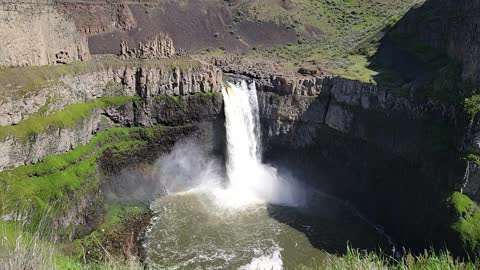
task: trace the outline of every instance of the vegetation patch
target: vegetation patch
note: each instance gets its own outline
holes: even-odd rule
[[[475,154],[472,153],[468,154],[465,158],[466,162],[467,161],[473,162],[479,166],[480,166],[480,156],[479,156]]]
[[[52,217],[58,216],[68,210],[74,202],[71,197],[81,197],[99,189],[99,178],[97,168],[97,160],[105,150],[113,148],[119,151],[133,151],[145,145],[148,140],[163,133],[164,127],[154,127],[150,128],[113,128],[98,134],[87,145],[81,145],[68,153],[49,156],[42,162],[32,165],[21,166],[9,171],[0,172],[0,214],[10,216],[20,209],[26,209],[27,213],[19,213],[28,217],[33,217],[32,227],[42,217],[45,209],[53,209]]]
[[[88,144],[79,146],[68,153],[50,156],[40,163],[20,167],[0,173],[0,216],[13,221],[0,221],[3,239],[8,240],[4,246],[11,247],[11,256],[5,259],[0,251],[0,268],[12,258],[19,262],[33,262],[33,267],[24,268],[22,263],[18,269],[143,269],[137,259],[139,245],[144,229],[149,223],[151,214],[147,205],[134,202],[125,202],[118,198],[101,207],[104,213],[101,225],[92,232],[88,231],[86,236],[69,243],[61,243],[57,240],[72,232],[71,227],[52,226],[58,218],[62,217],[77,206],[76,202],[93,194],[100,194],[100,165],[103,160],[114,155],[129,154],[143,151],[149,144],[154,144],[166,135],[166,142],[170,144],[168,132],[179,132],[176,127],[155,126],[150,128],[113,128],[97,134]],[[36,238],[31,238],[38,232],[47,232],[48,234],[43,233]],[[26,260],[26,256],[34,256],[36,260]],[[20,235],[24,235],[25,241],[18,241]],[[46,247],[44,253],[37,250]],[[38,249],[32,250],[32,245]],[[110,155],[104,156],[107,151]]]
[[[445,251],[443,252],[425,251],[419,255],[414,255],[410,253],[406,253],[403,257],[396,259],[376,254],[378,253],[369,252],[348,248],[346,254],[342,256],[329,256],[325,261],[319,262],[313,266],[301,266],[296,269],[301,270],[342,270],[346,269],[365,270],[370,270],[374,269],[379,270],[461,270],[473,270],[478,269],[479,265],[473,262],[463,262],[465,261],[455,259],[451,254]]]
[[[431,75],[431,79],[425,83],[419,91],[420,92],[425,95],[437,98],[445,101],[462,102],[466,98],[472,96],[477,91],[474,86],[474,84],[468,81],[464,81],[462,77],[462,70],[460,65],[451,59],[442,51],[423,44],[406,35],[395,33],[388,37],[399,47],[406,51],[409,55],[417,60],[421,65],[425,66]]]
[[[176,104],[183,106],[187,106],[189,102],[187,102],[189,98],[216,98],[221,97],[222,93],[220,92],[206,92],[208,93],[203,92],[200,92],[191,94],[185,96],[165,95],[154,96],[154,99],[161,101],[167,101],[165,102],[171,101]]]
[[[147,205],[129,204],[118,202],[116,203],[111,203],[105,206],[105,215],[104,222],[93,232],[84,238],[76,240],[67,247],[68,251],[72,257],[79,259],[86,258],[88,262],[99,263],[105,261],[117,261],[132,257],[131,259],[139,255],[138,247],[144,230],[149,223],[152,215],[151,211]]]
[[[480,209],[478,205],[474,202],[467,196],[458,192],[454,192],[448,199],[449,206],[453,209],[457,219],[452,226],[452,229],[459,234],[460,238],[467,250],[470,254],[474,254],[480,247],[480,230],[477,228],[480,228]]]
[[[61,111],[49,114],[45,116],[39,113],[32,115],[27,119],[20,122],[16,125],[6,126],[0,126],[0,140],[3,140],[9,136],[20,139],[27,139],[43,132],[50,127],[61,128],[66,128],[71,127],[90,116],[95,109],[104,109],[113,106],[121,105],[135,99],[139,99],[139,97],[105,97],[92,101],[83,103],[79,103],[67,106]]]
[[[394,1],[378,0],[356,1],[324,0],[287,0],[283,1],[269,0],[255,0],[251,1],[243,0],[238,2],[233,8],[240,20],[252,20],[264,22],[272,22],[284,25],[295,30],[299,39],[299,43],[284,47],[257,50],[254,55],[279,58],[284,68],[291,68],[294,72],[300,66],[321,66],[324,71],[364,82],[374,82],[373,78],[375,71],[369,68],[369,59],[376,51],[379,43],[370,41],[377,40],[381,33],[390,28],[413,6],[425,2],[421,0],[410,0]],[[365,46],[365,50],[359,50]]]
[[[465,99],[464,104],[464,111],[469,115],[472,117],[474,117],[479,111],[480,113],[480,95],[474,95],[470,97]]]

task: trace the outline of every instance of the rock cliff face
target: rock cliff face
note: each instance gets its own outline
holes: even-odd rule
[[[54,1],[43,1],[39,6],[38,1],[28,0],[16,1],[11,0],[7,1],[3,1],[0,7],[0,36],[2,37],[0,41],[0,66],[23,66],[57,64],[63,64],[72,62],[78,60],[85,60],[89,58],[89,51],[86,37],[78,32],[74,22],[58,13],[54,5]]]
[[[120,1],[115,2],[109,1],[79,1],[57,0],[56,4],[58,11],[72,18],[80,32],[90,35],[104,32],[123,31],[128,31],[137,25],[130,9],[127,4]]]
[[[95,229],[104,214],[103,207],[106,197],[102,192],[102,186],[115,181],[115,185],[123,185],[115,175],[121,173],[124,169],[153,163],[159,156],[168,152],[178,140],[191,136],[215,150],[216,145],[224,140],[216,138],[222,135],[223,121],[216,121],[222,118],[222,98],[220,91],[223,83],[221,72],[213,66],[196,62],[169,59],[160,61],[122,62],[101,69],[60,77],[55,84],[18,96],[9,96],[2,104],[2,124],[0,128],[0,151],[5,154],[0,157],[0,183],[2,195],[13,194],[6,203],[2,201],[1,220],[16,220],[17,203],[27,201],[27,213],[22,218],[32,218],[39,213],[36,202],[58,208],[51,220],[63,241],[86,236]],[[26,191],[15,192],[20,182],[26,182],[40,196],[33,203]],[[160,188],[148,191],[158,197]],[[45,190],[47,197],[41,197],[39,190]],[[62,194],[57,198],[51,199],[51,194]],[[24,170],[33,170],[31,174],[23,174]],[[49,164],[52,157],[55,164]],[[54,187],[50,188],[50,183],[55,183]]]
[[[169,67],[153,67],[129,66],[128,61],[118,67],[107,67],[101,70],[73,76],[68,75],[59,78],[57,84],[32,91],[26,95],[6,97],[0,101],[0,126],[16,124],[34,114],[46,108],[45,114],[63,109],[66,105],[93,100],[100,97],[117,96],[131,96],[138,95],[144,98],[160,95],[184,95],[220,91],[222,84],[222,73],[212,66],[198,63],[200,69],[190,68],[174,68],[173,70]]]
[[[441,247],[447,241],[455,252],[463,253],[462,248],[456,249],[450,240],[449,222],[446,207],[442,208],[445,191],[459,190],[462,183],[465,166],[462,149],[465,124],[464,114],[455,106],[432,99],[403,96],[384,90],[374,85],[336,77],[321,77],[317,78],[302,76],[294,77],[245,72],[239,73],[255,80],[257,86],[266,159],[270,162],[280,162],[281,166],[288,167],[296,175],[323,191],[351,202],[376,223],[384,225],[387,233],[401,244],[417,251],[432,245]]]
[[[447,53],[451,58],[455,60],[461,65],[464,79],[476,83],[480,82],[480,10],[480,3],[477,1],[457,1],[445,0],[439,1],[427,0],[424,4],[406,14],[399,24],[396,31],[414,38],[418,41]],[[480,203],[480,174],[478,162],[474,159],[468,159],[461,190],[477,202]],[[480,152],[479,144],[480,134],[478,115],[469,123],[465,123],[462,131],[464,134],[464,139],[458,149],[467,154],[473,154],[478,156]]]
[[[66,152],[90,141],[94,134],[110,126],[150,126],[159,124],[166,125],[180,125],[196,120],[209,119],[221,112],[222,100],[219,92],[222,86],[222,76],[220,71],[207,64],[197,70],[176,68],[172,69],[140,67],[127,67],[116,69],[111,69],[75,76],[65,76],[60,79],[61,83],[55,86],[39,90],[35,95],[26,95],[18,99],[12,99],[5,102],[1,107],[3,112],[0,121],[4,126],[20,123],[28,119],[30,115],[45,106],[50,107],[46,114],[56,111],[69,110],[68,105],[86,102],[92,102],[101,97],[120,96],[131,96],[132,100],[125,102],[121,106],[117,105],[95,108],[81,121],[72,126],[65,127],[54,123],[47,127],[45,131],[25,138],[19,138],[9,134],[0,140],[0,149],[4,154],[0,159],[0,171],[4,169],[37,162],[48,155]]]
[[[403,156],[413,161],[419,161],[420,150],[424,138],[421,134],[422,130],[415,131],[413,126],[407,130],[398,122],[398,128],[393,128],[392,121],[388,117],[402,116],[406,122],[412,122],[429,120],[440,125],[454,125],[457,120],[457,112],[455,106],[432,100],[415,100],[390,93],[370,84],[339,78],[320,78],[289,80],[279,77],[257,79],[257,87],[262,91],[259,99],[262,115],[265,120],[264,132],[270,137],[288,138],[291,144],[297,146],[303,146],[313,143],[312,139],[315,135],[315,130],[303,130],[301,137],[294,133],[299,132],[298,128],[292,128],[299,123],[316,126],[324,125],[340,133],[366,141],[381,148],[385,148],[397,155]]]
[[[176,54],[172,39],[168,34],[162,33],[157,33],[146,40],[139,42],[138,47],[130,49],[127,42],[125,41],[121,43],[121,52],[120,54],[123,59],[136,58],[150,59],[155,58],[168,58],[172,57]]]
[[[438,48],[448,53],[448,55],[462,64],[463,68],[463,75],[465,79],[480,82],[480,29],[479,25],[480,21],[480,3],[477,1],[433,0],[427,0],[423,5],[418,8],[412,10],[404,17],[399,25],[399,31],[412,36],[417,40],[425,43],[433,47]]]

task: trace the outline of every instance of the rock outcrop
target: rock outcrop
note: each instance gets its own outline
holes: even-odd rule
[[[173,68],[160,64],[156,67],[140,66],[132,66],[127,60],[118,67],[106,67],[99,70],[73,76],[69,75],[58,78],[57,84],[32,91],[27,95],[0,98],[0,126],[16,124],[45,108],[44,114],[63,109],[66,105],[93,100],[99,97],[114,96],[130,96],[139,95],[144,98],[160,95],[186,95],[204,92],[220,91],[223,83],[221,71],[212,66],[194,61],[185,62],[186,68]],[[189,63],[193,66],[188,67]]]
[[[168,34],[162,33],[157,33],[144,41],[140,41],[137,46],[137,47],[130,49],[126,41],[122,41],[120,45],[121,49],[120,56],[124,59],[140,58],[141,59],[169,58],[175,56],[176,54],[172,39]]]
[[[87,60],[89,57],[89,51],[86,37],[78,32],[74,22],[61,14],[56,9],[53,1],[43,1],[25,0],[19,1],[10,0],[3,1],[0,7],[0,54],[0,66],[33,66],[55,64],[64,64],[79,60]]]
[[[477,84],[480,83],[480,2],[476,1],[457,1],[447,0],[441,1],[427,0],[424,4],[412,10],[405,15],[399,23],[395,32],[411,37],[422,44],[427,45],[447,54],[451,58],[461,65],[462,71],[463,79]],[[469,115],[461,130],[464,139],[459,145],[459,150],[466,154],[480,155],[480,123],[478,115],[472,118]],[[467,157],[465,173],[462,186],[461,191],[473,199],[480,204],[480,167],[476,157],[469,158]]]
[[[38,111],[43,107],[48,106],[49,110],[43,113],[49,113],[63,110],[66,106],[71,104],[92,101],[102,97],[125,96],[135,97],[141,101],[136,102],[130,101],[121,106],[112,106],[94,109],[87,118],[70,127],[54,126],[49,126],[45,131],[28,138],[19,138],[9,135],[0,140],[0,149],[4,154],[0,159],[0,171],[7,168],[12,168],[22,165],[34,163],[49,155],[66,152],[81,144],[87,143],[95,133],[109,126],[150,126],[158,124],[169,125],[185,124],[191,121],[205,119],[220,113],[222,104],[220,92],[223,83],[221,72],[210,65],[201,65],[196,69],[189,69],[158,67],[126,67],[115,69],[111,69],[73,76],[65,76],[60,79],[61,83],[52,87],[47,87],[38,91],[33,95],[25,95],[18,99],[11,99],[7,101],[0,107],[1,115],[0,122],[4,125],[16,124]]]
[[[457,114],[455,106],[433,100],[414,100],[384,91],[373,85],[345,79],[328,77],[322,78],[308,78],[288,80],[282,77],[273,76],[256,80],[257,88],[262,91],[259,98],[260,105],[265,121],[264,131],[270,137],[274,136],[281,137],[289,136],[290,144],[298,146],[304,146],[312,143],[315,131],[311,130],[309,135],[306,131],[302,131],[302,136],[294,135],[300,130],[294,130],[293,126],[299,123],[311,124],[315,126],[324,125],[341,133],[367,141],[382,148],[386,148],[396,154],[401,155],[410,160],[418,161],[419,149],[412,148],[412,143],[420,145],[423,139],[414,129],[402,130],[399,125],[398,130],[391,130],[390,139],[386,140],[388,136],[385,129],[377,128],[366,129],[372,119],[370,113],[385,118],[381,120],[388,124],[388,118],[397,115],[402,115],[406,120],[419,121],[433,118],[446,125],[453,124],[457,121]],[[382,121],[377,123],[382,126]]]

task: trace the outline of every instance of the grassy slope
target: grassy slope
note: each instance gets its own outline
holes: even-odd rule
[[[132,154],[136,151],[142,151],[147,144],[159,141],[167,129],[175,129],[175,127],[167,127],[157,126],[149,128],[112,128],[98,134],[86,145],[82,145],[67,153],[49,156],[42,162],[32,165],[21,166],[12,170],[0,172],[0,215],[6,215],[11,214],[27,218],[28,222],[24,225],[13,222],[0,221],[0,234],[5,241],[0,243],[0,248],[9,248],[12,256],[36,256],[43,260],[40,256],[54,257],[53,261],[49,259],[45,269],[52,269],[52,262],[56,264],[58,269],[143,269],[136,263],[128,263],[112,261],[106,263],[102,260],[111,254],[105,252],[102,248],[113,244],[112,250],[122,250],[116,246],[123,241],[125,237],[129,236],[132,229],[131,224],[138,224],[138,220],[149,220],[149,210],[143,205],[122,204],[121,202],[105,205],[106,214],[103,224],[88,236],[69,244],[55,245],[51,244],[52,235],[61,236],[69,232],[69,228],[58,228],[53,232],[47,230],[40,224],[50,224],[51,219],[56,219],[74,206],[72,196],[78,199],[99,190],[100,181],[97,163],[107,149],[110,155]],[[42,236],[34,239],[35,245],[48,247],[48,252],[39,254],[30,254],[33,250],[28,247],[33,245],[30,236],[41,230]],[[91,251],[90,258],[84,264],[85,250]],[[0,250],[0,268],[5,262]],[[21,235],[26,239],[19,242],[15,240]],[[117,242],[111,241],[113,237],[117,237]],[[41,266],[41,261],[34,263]],[[123,254],[112,254],[119,257]],[[19,263],[24,259],[19,258]],[[42,232],[46,230],[48,234]]]
[[[151,213],[148,205],[142,205],[133,203],[111,202],[105,205],[105,217],[103,223],[94,231],[82,239],[77,239],[70,244],[65,245],[64,249],[71,258],[81,259],[88,256],[88,261],[96,263],[101,262],[106,259],[120,259],[126,255],[120,253],[125,249],[121,245],[125,243],[133,231],[142,229],[136,226],[143,227],[150,223]]]
[[[45,116],[40,114],[36,114],[31,116],[27,119],[19,122],[17,125],[7,126],[0,126],[0,141],[8,137],[12,137],[24,140],[41,133],[48,129],[49,127],[62,128],[72,127],[79,122],[89,117],[95,109],[104,109],[112,106],[125,104],[129,101],[138,99],[140,97],[128,97],[104,97],[93,101],[82,103],[73,104],[68,106],[61,111],[55,112]]]
[[[6,214],[14,212],[19,209],[24,209],[35,218],[41,215],[45,209],[54,209],[55,214],[61,214],[68,209],[71,202],[68,195],[80,196],[98,188],[97,160],[104,150],[108,148],[114,151],[120,151],[126,149],[132,151],[144,145],[148,139],[162,133],[162,126],[152,128],[114,128],[98,134],[86,145],[82,145],[67,153],[49,156],[42,162],[32,165],[21,166],[9,171],[0,172],[0,204],[1,214]]]
[[[386,28],[398,21],[410,7],[423,0],[367,0],[363,1],[355,0],[242,0],[232,9],[243,19],[247,19],[284,24],[295,29],[301,44],[295,44],[285,47],[261,51],[256,54],[268,57],[275,56],[281,59],[286,69],[296,69],[299,65],[308,66],[320,65],[329,72],[334,73],[350,78],[370,82],[374,82],[373,77],[377,73],[369,68],[368,56],[358,53],[358,48]]]

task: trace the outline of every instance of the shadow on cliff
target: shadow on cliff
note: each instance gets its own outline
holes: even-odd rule
[[[441,8],[446,3],[440,4],[432,0],[428,0],[421,5],[411,9],[392,27],[378,35],[367,43],[359,45],[358,51],[370,51],[371,46],[379,46],[373,55],[367,55],[369,63],[368,68],[377,73],[372,78],[380,88],[422,102],[428,98],[432,98],[446,102],[453,102],[462,103],[463,99],[472,95],[473,82],[464,81],[462,67],[460,62],[451,58],[447,53],[447,48],[452,45],[448,39],[448,31],[449,23],[457,24],[460,22],[452,21],[455,16],[445,17],[445,11],[449,8]],[[452,14],[460,11],[452,9]],[[462,33],[467,38],[466,33]]]
[[[383,231],[395,240],[399,248],[405,247],[416,253],[431,247],[442,249],[449,243],[448,213],[444,203],[445,196],[454,185],[451,179],[458,179],[462,166],[455,156],[448,157],[449,151],[442,154],[431,152],[425,153],[425,159],[432,158],[430,162],[409,159],[397,153],[391,148],[358,138],[354,131],[345,135],[322,124],[306,128],[304,122],[293,126],[292,130],[297,130],[296,134],[287,134],[271,140],[266,144],[265,161],[280,169],[288,170],[299,181],[306,184],[309,190],[316,190],[333,196],[329,199],[325,198],[311,202],[317,207],[293,208],[278,206],[270,206],[272,217],[304,233],[314,247],[342,255],[348,245],[357,248],[376,251],[380,249],[388,252],[392,248],[378,232]],[[377,126],[377,131],[388,140],[397,130],[384,121],[395,121],[395,119],[385,115],[383,119],[373,118],[373,126]],[[418,153],[424,150],[430,137],[429,126],[417,131],[422,134],[410,150]],[[313,142],[302,147],[293,146],[288,141],[309,129],[312,133]],[[399,129],[407,129],[423,124],[410,120],[397,122]],[[284,211],[286,215],[277,215],[278,211]],[[364,128],[370,126],[356,123]],[[418,133],[413,131],[412,136]]]
[[[287,133],[270,137],[265,132],[266,144],[265,161],[277,167],[289,170],[298,179],[311,187],[349,202],[362,212],[371,222],[381,228],[397,242],[398,246],[418,252],[431,248],[440,249],[447,247],[455,254],[464,254],[456,244],[450,228],[451,217],[444,200],[458,187],[458,181],[462,179],[465,163],[456,147],[464,132],[462,113],[449,118],[448,113],[428,104],[428,98],[449,102],[461,99],[465,93],[458,91],[466,88],[461,83],[461,71],[443,53],[413,41],[405,26],[414,11],[410,11],[393,29],[379,40],[379,48],[370,58],[370,68],[378,73],[374,77],[378,88],[405,100],[415,108],[426,112],[418,118],[397,111],[375,111],[339,104],[332,98],[328,102],[327,111],[333,103],[353,113],[352,126],[344,133],[335,130],[322,123],[305,122],[313,115],[322,118],[317,105],[323,101],[314,102],[296,122],[288,123],[292,126]],[[349,242],[352,247],[373,250],[386,247],[377,239],[341,230],[332,223],[324,222],[324,217],[304,213],[302,209],[290,209],[271,205],[271,216],[304,233],[315,247],[336,253],[343,253]],[[338,242],[329,243],[327,230],[333,231]],[[268,123],[269,119],[263,119],[261,124],[272,127],[279,124]],[[279,208],[290,214],[284,216],[275,214]],[[327,200],[325,204],[327,208],[334,208],[335,203]],[[387,109],[395,106],[386,102]],[[326,98],[317,96],[316,100]]]

